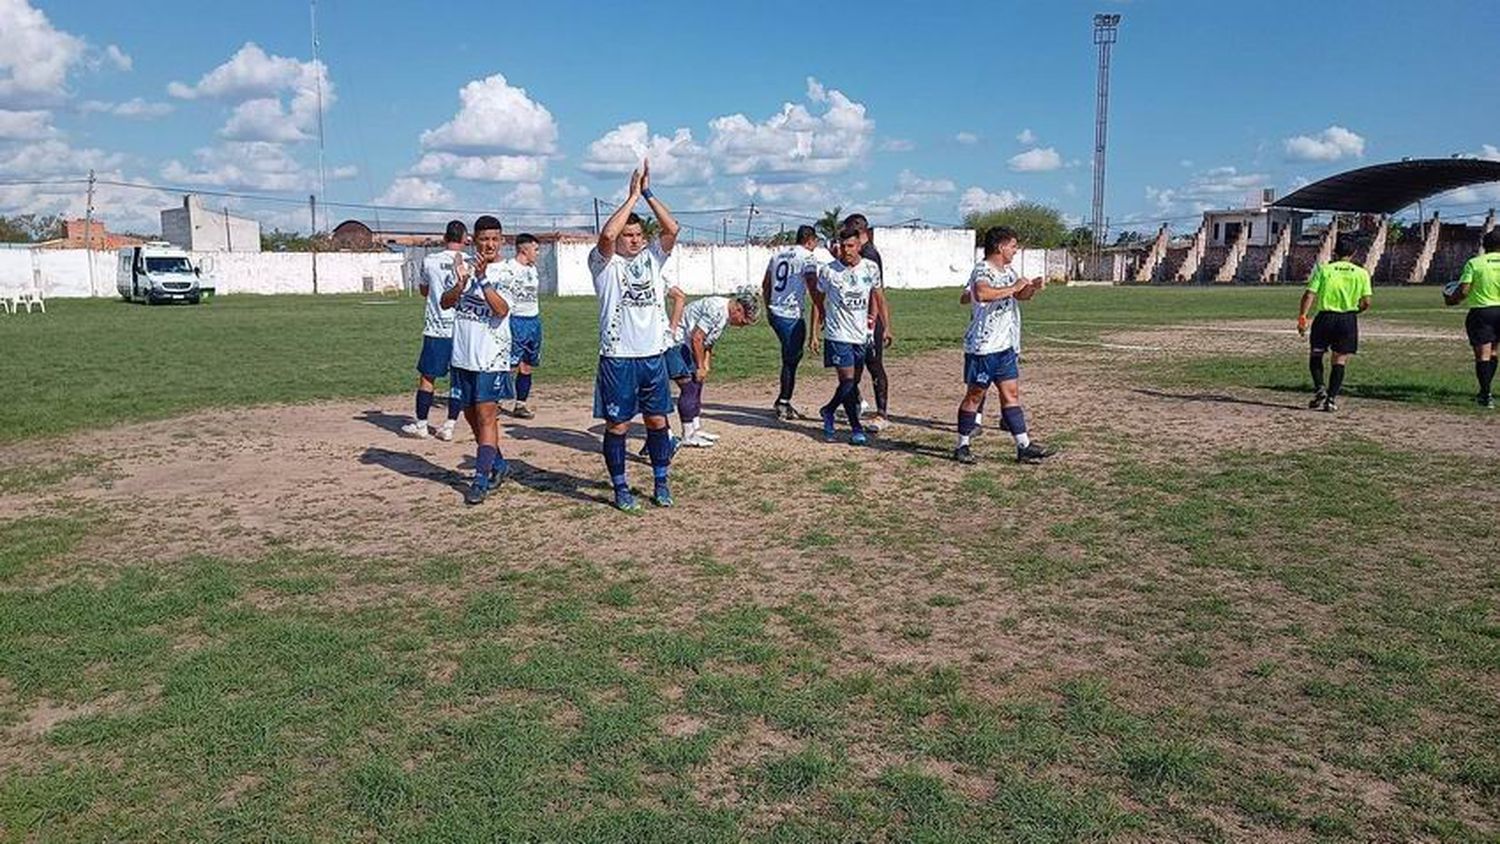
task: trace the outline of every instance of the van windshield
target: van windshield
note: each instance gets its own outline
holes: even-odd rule
[[[179,257],[146,257],[146,270],[151,273],[192,273],[192,268],[187,258],[178,256]]]

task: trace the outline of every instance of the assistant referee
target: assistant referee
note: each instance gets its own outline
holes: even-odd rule
[[[1315,393],[1308,407],[1328,412],[1337,411],[1337,398],[1342,389],[1347,361],[1358,349],[1358,314],[1369,309],[1372,291],[1370,275],[1365,269],[1351,260],[1352,248],[1340,243],[1335,254],[1336,260],[1316,267],[1302,297],[1297,322],[1299,334],[1306,335],[1309,327],[1308,312],[1315,301],[1319,310],[1311,323],[1309,366]],[[1334,353],[1326,390],[1324,384],[1323,355],[1330,349]]]

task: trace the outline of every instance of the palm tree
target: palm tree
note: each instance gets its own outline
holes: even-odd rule
[[[815,222],[815,227],[819,234],[829,241],[837,236],[841,220],[842,206],[836,206],[831,209],[826,209],[821,217]]]

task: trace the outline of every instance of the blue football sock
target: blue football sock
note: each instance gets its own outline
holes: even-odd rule
[[[668,428],[649,430],[647,434],[647,447],[655,478],[659,481],[665,480],[672,456],[671,436]]]
[[[958,433],[962,436],[966,437],[972,433],[976,426],[976,419],[977,413],[959,410],[957,419]]]
[[[516,399],[521,402],[525,402],[528,400],[532,384],[532,375],[529,373],[518,374],[515,380],[516,395]]]
[[[612,487],[617,490],[628,488],[628,482],[626,476],[626,435],[607,432],[604,435],[603,452]]]
[[[419,389],[416,393],[415,403],[416,417],[418,421],[427,421],[432,406],[434,402],[434,395],[432,391],[424,390]]]
[[[462,414],[462,409],[460,397],[450,386],[450,391],[447,410],[448,420],[457,420]]]
[[[476,459],[476,480],[487,482],[495,464],[498,454],[498,449],[491,445],[480,445],[477,450]]]
[[[1024,412],[1020,405],[1002,407],[1002,417],[1006,429],[1013,435],[1025,434],[1027,430]]]

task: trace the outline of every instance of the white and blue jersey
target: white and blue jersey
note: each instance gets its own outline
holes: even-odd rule
[[[771,280],[771,295],[766,307],[770,314],[785,319],[800,319],[804,317],[806,292],[806,274],[815,273],[818,265],[815,261],[813,252],[799,245],[793,245],[773,255],[768,263],[767,270]]]
[[[681,322],[675,336],[676,343],[690,345],[695,328],[702,331],[704,335],[703,346],[710,349],[722,335],[729,323],[729,298],[720,296],[710,296],[696,300],[685,307]]]
[[[493,263],[487,267],[483,278],[471,278],[466,289],[455,306],[453,341],[452,366],[460,369],[483,372],[508,372],[511,366],[511,343],[508,316],[498,316],[493,312],[483,291],[489,289],[497,293],[510,304],[510,289],[503,264]]]
[[[977,295],[980,287],[1007,288],[1015,286],[1020,277],[1011,266],[999,268],[982,259],[975,266],[967,284],[971,300],[971,322],[965,334],[964,349],[967,354],[985,355],[1009,350],[1019,352],[1020,338],[1020,302],[1012,296],[981,303]]]
[[[427,288],[424,312],[424,337],[449,338],[453,337],[454,309],[443,309],[440,299],[455,283],[454,261],[463,253],[456,250],[446,248],[439,252],[431,253],[424,257],[421,269],[422,282]]]
[[[539,317],[539,277],[535,265],[525,265],[513,258],[503,262],[508,288],[511,294],[507,299],[512,308],[510,316],[516,318]]]
[[[818,268],[816,283],[824,298],[824,340],[865,345],[870,339],[870,302],[872,291],[881,286],[880,271],[876,263],[869,260],[861,260],[852,267],[845,266],[841,261],[836,260]]]
[[[607,358],[639,358],[661,355],[672,343],[666,304],[667,281],[663,273],[670,256],[657,242],[653,242],[631,259],[615,253],[596,273],[594,283],[600,306],[599,327],[599,356]]]

